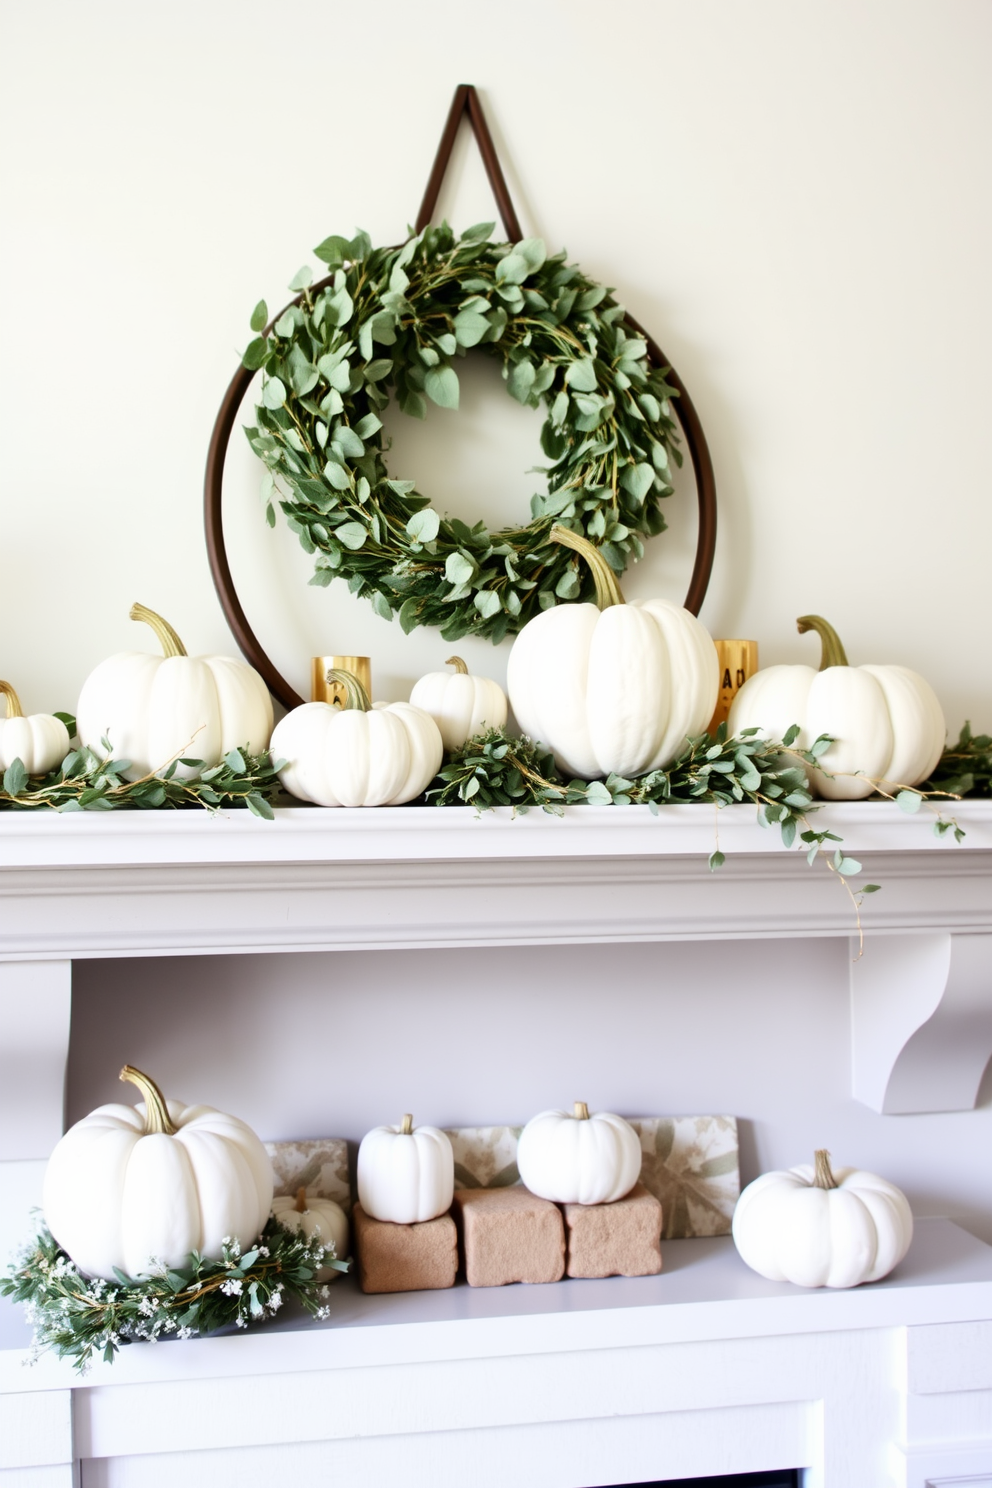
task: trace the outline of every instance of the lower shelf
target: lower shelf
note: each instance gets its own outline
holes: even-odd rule
[[[946,1219],[919,1220],[910,1253],[883,1282],[846,1291],[809,1290],[764,1280],[744,1266],[729,1238],[670,1241],[663,1245],[664,1273],[655,1277],[564,1281],[551,1285],[475,1289],[463,1284],[441,1291],[365,1296],[350,1277],[332,1286],[331,1319],[322,1323],[291,1313],[258,1329],[187,1341],[126,1347],[112,1365],[99,1364],[79,1379],[67,1364],[45,1356],[33,1368],[23,1369],[31,1334],[20,1309],[7,1302],[0,1305],[0,1393],[241,1376],[560,1353],[656,1345],[780,1337],[992,1319],[992,1248]]]

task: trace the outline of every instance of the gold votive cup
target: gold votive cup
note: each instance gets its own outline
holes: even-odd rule
[[[707,732],[714,734],[719,724],[726,720],[734,698],[746,680],[758,670],[758,643],[752,640],[734,639],[722,639],[714,641],[718,656],[720,680],[720,688],[716,708]]]
[[[326,681],[328,670],[346,670],[357,678],[371,698],[371,664],[369,656],[321,656],[312,658],[311,669],[311,700],[344,706],[344,690],[340,684]]]

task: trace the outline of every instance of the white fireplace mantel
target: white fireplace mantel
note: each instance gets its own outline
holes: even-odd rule
[[[17,1325],[0,1360],[0,1488],[81,1488],[109,1488],[255,1488],[288,1470],[371,1483],[567,1488],[668,1476],[805,1465],[808,1488],[926,1488],[926,1484],[992,1485],[992,1250],[945,1221],[923,1221],[908,1262],[884,1285],[842,1295],[804,1295],[747,1273],[728,1241],[685,1241],[666,1249],[666,1272],[649,1283],[563,1283],[557,1287],[375,1299],[339,1289],[345,1324],[134,1350],[80,1388],[64,1364],[19,1371]],[[969,1109],[992,1047],[992,802],[965,802],[954,808],[966,840],[933,837],[931,815],[907,816],[886,802],[829,806],[816,815],[883,889],[863,902],[864,955],[859,959],[854,905],[837,877],[756,825],[751,808],[570,808],[564,816],[410,808],[370,811],[279,810],[273,823],[239,812],[0,816],[0,1205],[13,1202],[61,1134],[74,961],[97,958],[777,938],[845,937],[851,944],[853,1095],[882,1113]],[[727,865],[711,874],[706,864],[717,832]]]

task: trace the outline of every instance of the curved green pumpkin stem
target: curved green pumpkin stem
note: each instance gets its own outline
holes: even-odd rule
[[[344,669],[332,668],[326,672],[326,682],[341,686],[345,694],[344,700],[341,706],[342,710],[371,711],[372,705],[369,695],[359,678],[353,673]]]
[[[797,618],[797,628],[800,634],[813,630],[819,635],[822,645],[820,671],[835,666],[848,666],[849,664],[844,647],[837,633],[827,620],[815,615],[810,615]]]
[[[145,1119],[145,1135],[160,1133],[174,1135],[178,1129],[172,1122],[164,1096],[151,1078],[129,1065],[125,1065],[120,1072],[120,1080],[134,1084],[140,1091],[144,1099],[146,1108]]]
[[[830,1155],[827,1149],[817,1149],[815,1153],[815,1166],[813,1186],[827,1190],[835,1189],[839,1187],[832,1172],[829,1159]]]
[[[597,547],[585,538],[561,524],[556,523],[550,530],[550,540],[574,550],[586,561],[592,573],[595,585],[597,606],[602,610],[625,602],[616,577]]]
[[[456,674],[461,675],[468,675],[468,667],[462,658],[458,656],[452,656],[445,661],[445,665],[454,667]]]
[[[183,657],[188,654],[182,642],[175,631],[166,620],[155,612],[136,602],[129,611],[129,619],[148,624],[153,630],[161,646],[164,657]]]
[[[5,681],[0,681],[0,694],[6,701],[6,716],[8,720],[24,716],[18,696],[12,685]]]

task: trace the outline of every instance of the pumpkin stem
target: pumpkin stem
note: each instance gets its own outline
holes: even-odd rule
[[[403,1116],[400,1128],[400,1134],[405,1135],[411,1135],[413,1131],[413,1115],[408,1113]]]
[[[616,577],[597,547],[585,538],[561,524],[556,523],[551,527],[550,540],[567,547],[578,553],[586,562],[591,570],[595,585],[597,606],[602,610],[625,602]]]
[[[159,1133],[174,1135],[178,1129],[171,1120],[165,1099],[157,1086],[151,1078],[129,1065],[125,1065],[120,1072],[120,1080],[132,1083],[140,1090],[144,1098],[146,1107],[145,1120],[145,1135]]]
[[[182,657],[188,654],[182,642],[175,631],[166,620],[155,612],[136,602],[128,612],[131,620],[144,622],[152,628],[162,648],[163,657]]]
[[[326,682],[339,685],[343,688],[345,695],[341,710],[371,711],[372,705],[369,695],[360,679],[352,672],[338,668],[330,668],[326,674]]]
[[[24,717],[18,696],[12,685],[5,681],[0,681],[0,695],[6,699],[6,719]]]
[[[458,675],[468,675],[468,667],[462,658],[458,656],[453,656],[447,659],[445,665],[453,666]]]
[[[815,1153],[815,1168],[813,1186],[825,1190],[838,1189],[838,1185],[830,1167],[829,1151],[825,1149],[817,1149]]]
[[[819,670],[823,671],[832,666],[848,666],[849,664],[844,647],[837,633],[827,620],[815,615],[810,615],[797,618],[797,629],[801,635],[813,629],[820,637],[822,645],[821,661]]]
[[[306,1190],[305,1186],[300,1186],[297,1191],[295,1207],[295,1211],[301,1213],[306,1213],[308,1208]]]
[[[590,1115],[587,1103],[577,1100],[574,1104],[574,1118],[580,1120],[590,1120]]]

